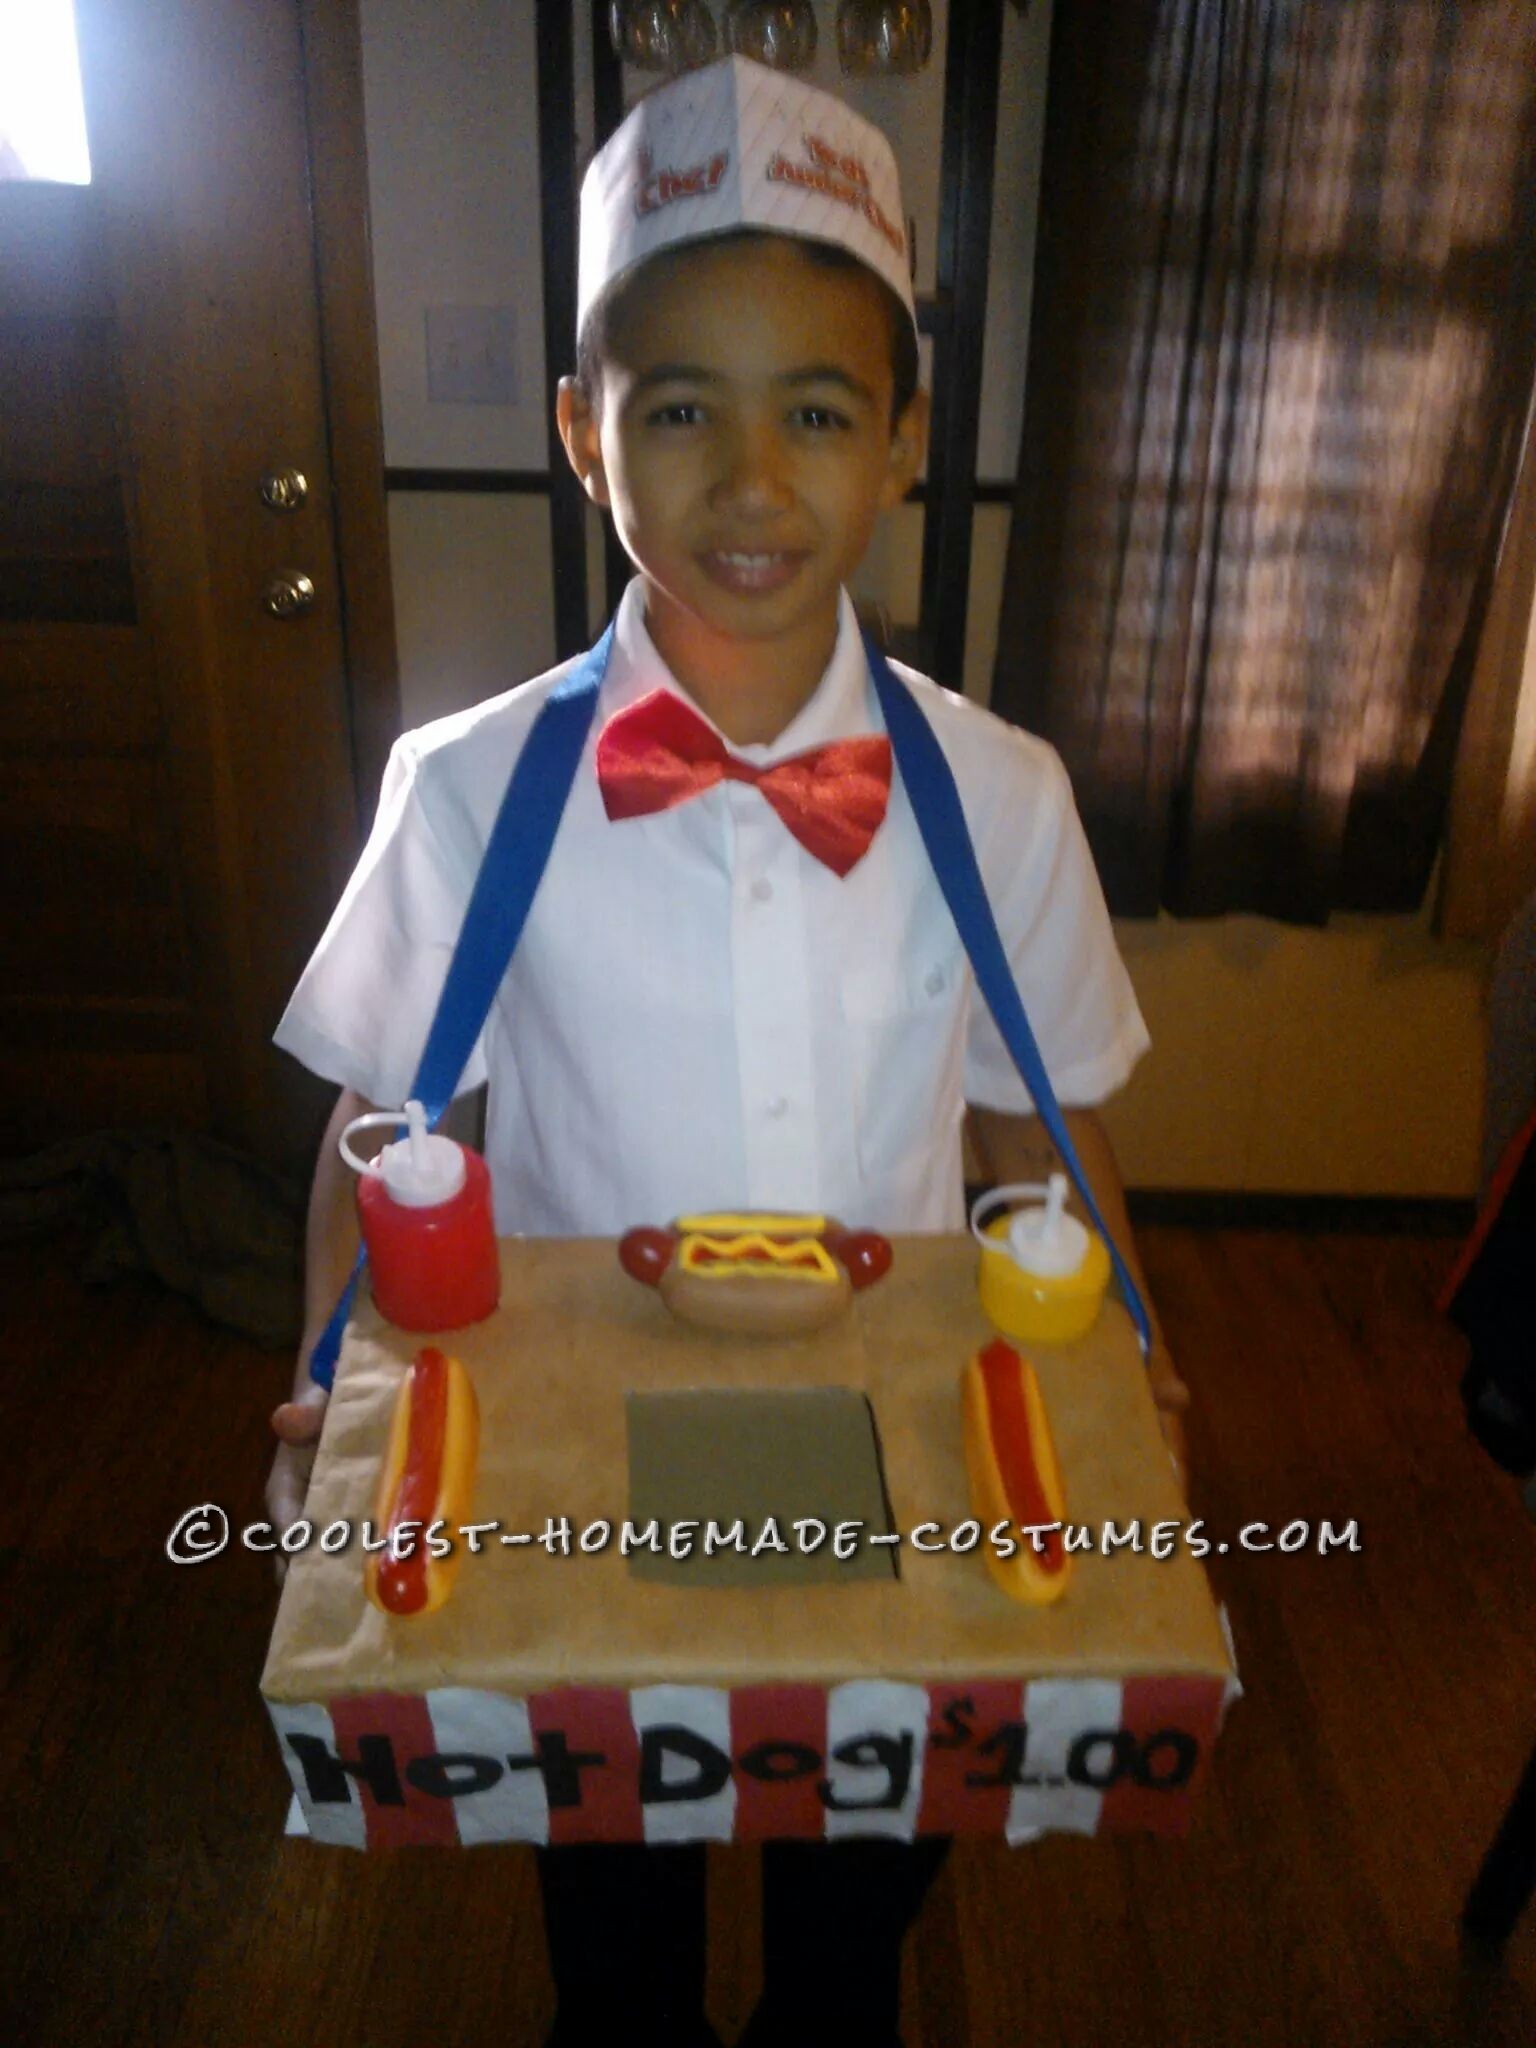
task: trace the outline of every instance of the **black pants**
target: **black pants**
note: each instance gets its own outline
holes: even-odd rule
[[[947,1839],[927,1838],[911,1845],[878,1840],[768,1843],[763,1848],[764,1995],[741,2041],[749,2048],[897,2048],[901,1943],[949,1849]],[[639,2048],[705,2048],[716,2039],[703,2018],[705,1950],[705,1847],[596,1845],[537,1852],[549,1950],[560,2008],[549,2048],[591,2048],[618,2041]]]

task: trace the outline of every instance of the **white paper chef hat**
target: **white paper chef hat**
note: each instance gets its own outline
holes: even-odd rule
[[[832,94],[739,55],[673,78],[638,102],[588,167],[581,189],[577,329],[605,285],[657,250],[747,225],[842,245],[891,287],[916,321],[906,226],[894,153],[884,134]]]

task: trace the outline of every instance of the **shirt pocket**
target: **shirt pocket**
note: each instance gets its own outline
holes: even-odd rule
[[[939,1164],[963,1110],[963,1063],[966,1003],[965,960],[958,944],[908,963],[887,959],[846,971],[841,980],[841,1010],[848,1033],[856,1145],[861,1176],[870,1190],[910,1189]]]

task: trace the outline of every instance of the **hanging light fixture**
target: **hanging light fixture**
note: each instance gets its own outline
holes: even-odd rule
[[[913,74],[922,70],[929,61],[932,44],[932,16],[928,0],[841,0],[837,20],[837,36],[842,71],[852,74],[867,73]]]
[[[817,18],[812,0],[731,0],[725,11],[723,31],[726,50],[788,72],[807,70],[814,60],[818,38]]]
[[[609,19],[610,41],[619,60],[637,69],[681,72],[709,62],[716,53],[716,28],[705,0],[611,0]]]

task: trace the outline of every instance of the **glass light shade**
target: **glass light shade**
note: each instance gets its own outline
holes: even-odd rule
[[[843,72],[913,74],[923,69],[930,59],[932,43],[932,16],[928,0],[842,0],[836,22],[840,62]]]
[[[680,72],[709,62],[716,53],[716,28],[705,0],[612,0],[609,17],[610,39],[619,60],[638,69]]]
[[[722,22],[726,50],[788,72],[803,70],[812,65],[817,47],[818,27],[813,0],[731,0]]]

